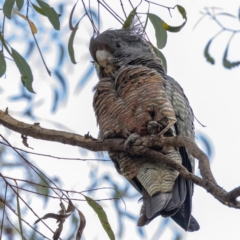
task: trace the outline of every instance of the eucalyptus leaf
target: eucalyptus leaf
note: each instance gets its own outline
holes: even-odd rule
[[[14,11],[12,12],[15,14],[16,14],[28,22],[30,27],[33,34],[36,34],[37,32],[37,28],[34,23],[22,14],[20,12]]]
[[[210,39],[210,40],[207,44],[204,51],[204,56],[206,57],[207,61],[211,63],[212,64],[216,63],[215,62],[214,58],[209,54],[209,50],[210,44],[211,44],[213,39]]]
[[[80,19],[75,26],[74,29],[71,34],[68,42],[68,52],[72,63],[75,64],[77,63],[75,59],[74,49],[73,47],[73,43],[75,36],[77,29],[78,31],[78,26],[80,21]]]
[[[15,4],[15,0],[5,0],[3,7],[3,12],[5,16],[9,19],[11,19],[12,11],[14,4]]]
[[[177,6],[178,10],[182,16],[185,21],[179,26],[171,26],[169,25],[165,22],[162,23],[162,27],[168,31],[171,32],[179,32],[185,25],[187,21],[186,12],[184,8],[182,6],[178,5]]]
[[[21,236],[22,240],[25,240],[26,239],[23,234],[22,222],[21,215],[21,211],[19,199],[18,193],[19,194],[17,189],[17,196],[16,194],[17,202],[17,210],[18,216],[17,214],[18,218],[20,231]]]
[[[60,30],[60,24],[59,17],[56,11],[45,2],[41,0],[37,0],[37,1],[39,5],[42,9],[46,15],[53,26],[56,30]]]
[[[178,5],[176,5],[178,9],[178,10],[182,16],[184,18],[182,19],[187,19],[187,18],[186,14],[187,15],[186,11],[182,6]]]
[[[32,3],[32,5],[35,10],[36,11],[40,14],[46,17],[47,17],[47,16],[43,10],[41,9],[43,8],[41,8],[36,5]]]
[[[124,23],[122,27],[122,29],[130,29],[132,25],[135,15],[136,17],[136,12],[137,8],[134,8],[130,13]]]
[[[179,32],[185,25],[187,21],[185,21],[179,26],[171,26],[169,25],[165,22],[164,21],[162,25],[163,27],[163,28],[170,32]]]
[[[235,18],[237,17],[232,14],[224,12],[219,13],[215,14],[215,16],[220,15],[226,16],[234,18]]]
[[[22,9],[24,2],[24,0],[16,0],[17,7],[19,11]]]
[[[80,223],[79,227],[77,231],[76,238],[76,240],[80,240],[84,229],[86,225],[86,221],[85,217],[81,211],[79,209],[78,212],[80,219]]]
[[[23,84],[29,92],[35,93],[32,87],[33,77],[32,72],[30,67],[26,61],[16,50],[12,48],[12,56],[21,74],[21,79]]]
[[[91,198],[86,196],[84,196],[87,201],[87,202],[97,214],[100,221],[104,229],[108,235],[110,239],[111,240],[115,240],[115,236],[108,221],[107,216],[105,212],[101,206],[95,201]]]
[[[38,219],[33,223],[36,224],[42,220],[50,218],[58,220],[56,221],[59,222],[67,219],[71,214],[72,213],[66,214],[61,214],[50,213],[46,214],[42,217]]]
[[[229,45],[228,44],[224,53],[223,60],[223,66],[228,69],[230,69],[234,67],[236,67],[240,65],[240,61],[230,62],[227,58]]]
[[[3,54],[0,50],[0,77],[1,77],[5,74],[6,70],[6,62]]]
[[[163,27],[163,23],[162,19],[160,19],[157,15],[150,13],[146,14],[152,23],[155,30],[155,34],[157,41],[157,47],[161,49],[165,47],[167,40],[167,33],[165,29]]]

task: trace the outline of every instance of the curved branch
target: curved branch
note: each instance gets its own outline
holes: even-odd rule
[[[161,161],[178,171],[184,178],[204,188],[223,204],[233,208],[240,208],[240,202],[236,200],[240,195],[240,187],[238,187],[229,192],[226,191],[218,185],[211,171],[209,161],[205,153],[201,150],[198,147],[192,140],[184,136],[170,137],[161,137],[157,135],[141,137],[132,144],[128,150],[124,144],[125,139],[106,139],[102,141],[95,139],[88,134],[84,136],[63,131],[60,131],[42,128],[38,123],[32,124],[21,122],[13,118],[6,112],[0,111],[0,123],[7,128],[24,135],[43,140],[57,142],[74,146],[78,146],[93,151],[123,151],[128,152],[133,155],[144,155],[150,158],[148,160],[154,162]],[[191,173],[182,165],[177,163],[158,151],[152,150],[154,148],[163,146],[184,147],[188,149],[189,153],[199,160],[199,167],[202,178],[199,177]]]

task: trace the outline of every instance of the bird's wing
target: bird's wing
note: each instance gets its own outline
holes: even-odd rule
[[[190,138],[194,141],[195,140],[194,123],[194,115],[188,100],[185,95],[183,90],[179,84],[172,78],[166,75],[165,80],[166,93],[168,97],[171,102],[176,115],[177,121],[174,126],[176,131],[176,135],[186,136]],[[193,183],[183,179],[181,181],[185,182],[184,184],[186,187],[186,198],[181,208],[172,218],[175,221],[186,230],[191,231],[195,231],[199,229],[199,226],[196,220],[192,216],[191,217],[193,188],[194,188]],[[195,161],[193,156],[189,153],[185,147],[180,147],[179,150],[182,160],[182,165],[190,172],[194,173],[195,165]],[[180,175],[178,178],[182,178]]]

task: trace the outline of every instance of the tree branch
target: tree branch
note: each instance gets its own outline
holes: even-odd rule
[[[190,139],[184,136],[170,137],[161,137],[157,135],[141,137],[132,144],[128,150],[124,144],[125,139],[106,139],[102,141],[95,139],[88,134],[84,136],[63,131],[60,131],[42,128],[39,124],[28,124],[17,120],[13,118],[6,112],[0,111],[0,123],[7,128],[24,135],[43,140],[56,142],[84,148],[93,151],[123,151],[128,152],[132,155],[144,155],[149,157],[149,161],[155,162],[160,161],[175,169],[186,179],[204,188],[223,204],[233,208],[240,208],[240,202],[236,200],[240,195],[240,187],[238,187],[229,192],[226,191],[218,185],[211,171],[208,158],[204,152],[198,148],[198,146]],[[189,153],[199,160],[199,167],[202,178],[199,177],[191,173],[182,165],[177,163],[158,151],[152,149],[162,147],[164,146],[185,147],[189,152]]]

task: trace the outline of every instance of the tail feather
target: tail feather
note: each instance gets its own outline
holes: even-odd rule
[[[165,209],[163,210],[162,215],[164,215],[166,217],[171,216],[179,210],[186,198],[187,193],[186,188],[186,182],[184,178],[180,176],[179,175],[175,182],[172,192],[172,197]]]
[[[184,209],[183,205],[180,209],[175,215],[171,217],[174,221],[186,231],[191,232],[196,231],[200,229],[200,227],[198,223],[194,217],[192,216],[190,217],[190,221],[188,222],[188,226],[185,225],[185,218]]]
[[[172,193],[162,193],[164,194],[159,194],[152,197],[148,196],[146,200],[144,201],[145,207],[145,214],[148,219],[151,219],[158,215],[158,214],[162,209],[166,209],[165,208],[171,199],[172,197]]]
[[[170,217],[180,226],[186,231],[190,232],[199,230],[199,225],[193,216],[191,216],[192,196],[192,182],[186,181],[183,177],[179,175],[175,182],[173,189],[171,193],[159,193],[151,197],[146,191],[147,190],[142,189],[143,198],[143,205],[141,211],[141,215],[138,221],[138,226],[142,226],[146,225],[159,215],[161,215],[164,217]]]

